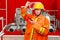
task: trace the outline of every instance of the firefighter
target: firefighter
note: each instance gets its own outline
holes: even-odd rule
[[[35,3],[33,7],[34,11],[32,14],[27,14],[27,10],[29,5],[31,4],[27,3],[27,6],[23,7],[21,7],[21,16],[25,19],[27,23],[26,26],[26,30],[24,36],[24,40],[48,40],[48,29],[50,24],[48,20],[45,16],[43,16],[41,11],[45,10],[44,9],[44,5],[40,2],[36,2],[38,3]]]

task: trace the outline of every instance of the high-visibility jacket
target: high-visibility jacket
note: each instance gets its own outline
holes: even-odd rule
[[[27,9],[25,8],[21,8],[21,13],[22,17],[26,20],[27,24],[26,25],[26,30],[24,36],[24,40],[48,40],[48,29],[50,24],[47,18],[45,17],[41,14],[37,17],[35,14],[27,14],[26,10],[27,12]],[[36,22],[33,24],[28,20],[32,20]]]

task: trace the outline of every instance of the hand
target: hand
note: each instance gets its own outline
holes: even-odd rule
[[[27,7],[32,3],[28,1],[27,2],[25,5],[25,7]]]
[[[29,20],[33,25],[35,22],[31,20]]]
[[[21,8],[25,8],[25,6],[21,6]]]
[[[26,7],[30,6],[31,2],[27,1],[25,5],[26,6],[21,6],[21,8],[28,8]]]

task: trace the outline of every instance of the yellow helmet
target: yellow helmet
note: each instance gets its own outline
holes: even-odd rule
[[[40,2],[36,2],[38,3],[35,3],[33,7],[35,9],[33,10],[38,9],[44,9],[44,5]]]

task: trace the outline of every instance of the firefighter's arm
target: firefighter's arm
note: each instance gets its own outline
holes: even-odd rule
[[[21,11],[20,9],[21,13],[20,15],[23,17],[25,16],[27,12],[26,12],[27,10],[28,9],[22,6],[21,7]]]
[[[44,25],[42,26],[37,23],[35,23],[33,27],[37,30],[37,32],[41,34],[42,35],[47,35],[48,33],[49,24],[50,24],[48,20],[46,19],[45,18]]]
[[[27,14],[26,11],[27,11],[25,7],[21,7],[21,11],[20,9],[21,13],[20,14],[23,18],[24,19],[25,18]]]
[[[23,7],[21,9],[21,14],[20,14],[23,18],[24,20],[29,21],[29,18],[33,17],[31,16],[32,15],[27,13],[27,8]]]
[[[27,9],[30,4],[30,2],[28,0],[26,4],[24,5],[26,6],[21,6],[21,16],[25,16],[27,12]]]
[[[27,14],[27,9],[29,8],[30,2],[28,0],[27,3],[26,2],[25,6],[21,6],[21,14],[20,14],[23,18],[24,19],[28,21],[30,21],[28,19],[32,16],[29,14]]]
[[[50,22],[46,17],[45,19],[43,27],[42,32],[43,35],[47,35],[49,30]]]

